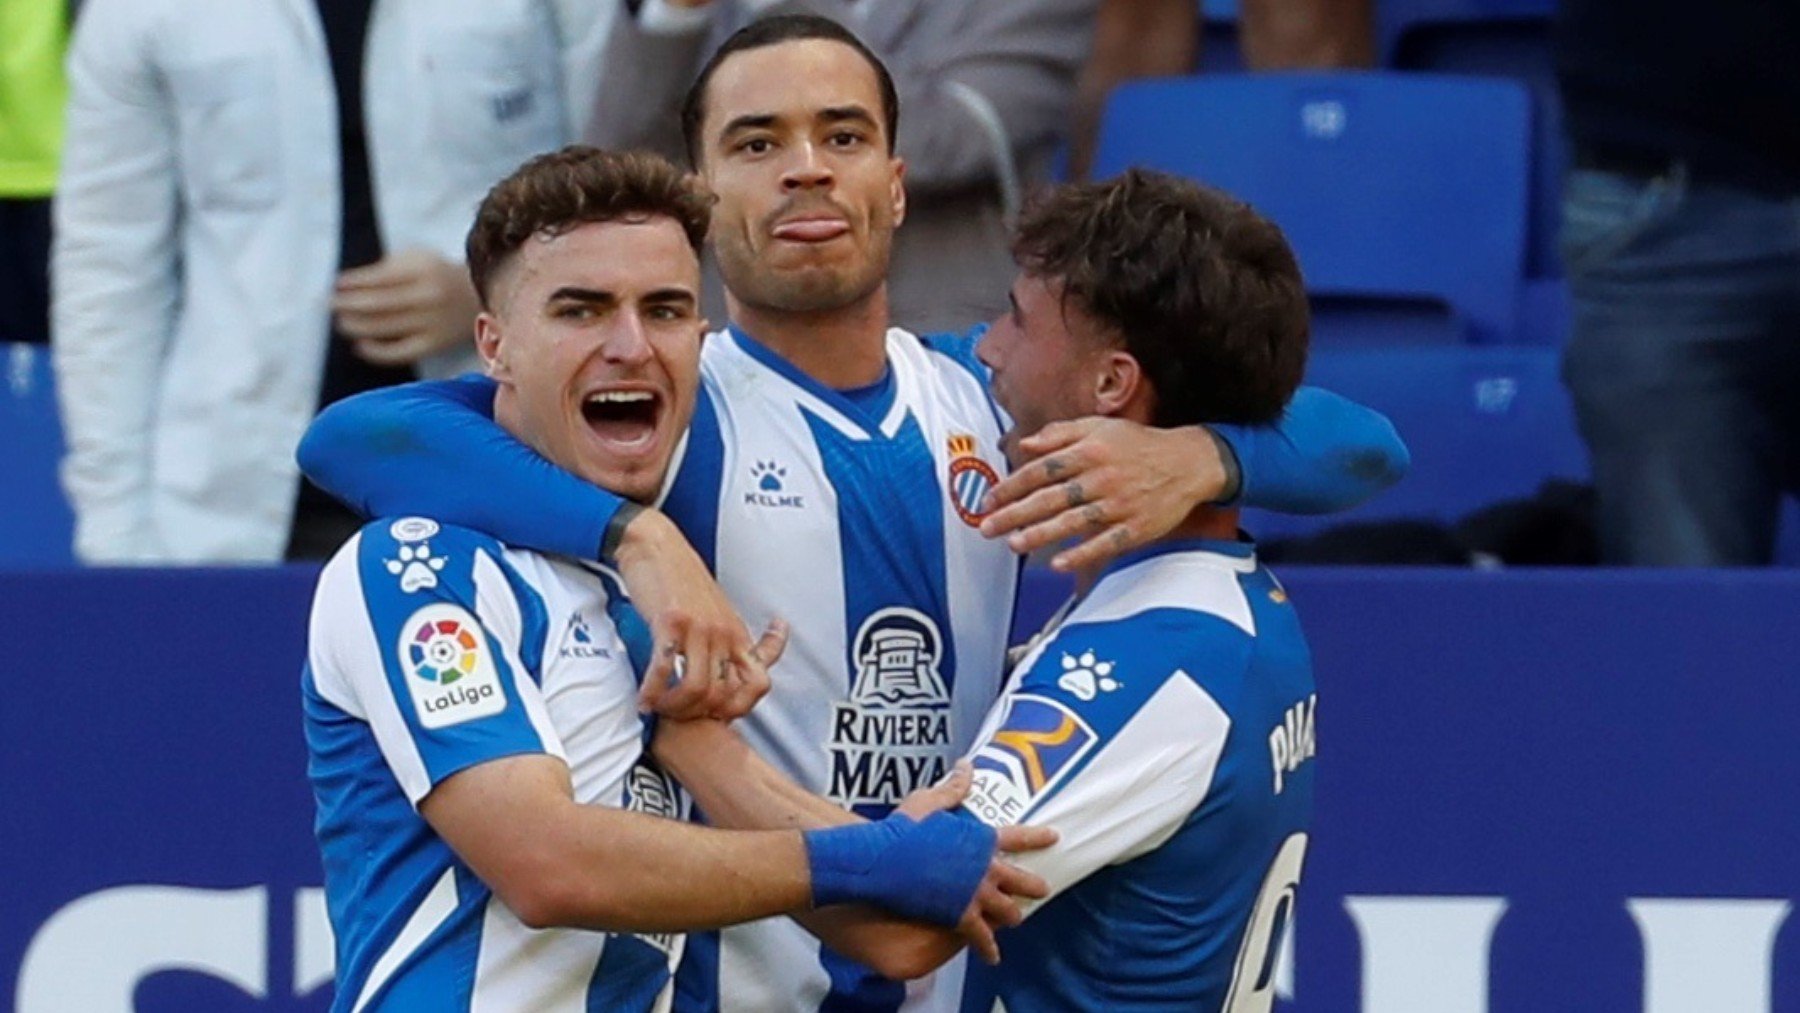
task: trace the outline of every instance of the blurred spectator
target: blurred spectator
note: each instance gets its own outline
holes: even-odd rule
[[[52,194],[63,130],[63,107],[67,93],[62,64],[67,35],[68,12],[61,0],[0,0],[0,342],[45,343],[48,339],[48,266]]]
[[[1374,0],[1240,0],[1240,39],[1247,67],[1259,71],[1350,69],[1373,67],[1376,53]]]
[[[1146,77],[1190,75],[1197,67],[1201,26],[1201,5],[1193,0],[1100,0],[1092,54],[1081,73],[1072,123],[1069,176],[1084,179],[1090,168],[1105,102],[1113,87],[1126,81]],[[1373,0],[1241,0],[1239,40],[1249,67],[1255,70],[1333,69],[1369,67],[1374,64],[1375,34]]]
[[[69,451],[62,474],[77,516],[76,553],[87,562],[271,561],[325,556],[357,526],[353,516],[301,482],[291,454],[305,425],[322,402],[421,373],[440,375],[474,366],[470,329],[476,303],[460,261],[463,238],[485,189],[527,157],[573,139],[589,106],[606,7],[586,0],[88,0],[76,23],[70,59],[70,108],[54,250],[53,344]]]
[[[1089,51],[1097,0],[643,0],[633,14],[619,12],[604,56],[604,73],[590,138],[602,147],[648,147],[673,157],[681,154],[679,115],[681,100],[703,61],[732,30],[765,13],[810,12],[830,17],[853,29],[888,66],[896,82],[902,116],[897,153],[906,160],[907,218],[895,238],[889,281],[891,316],[896,324],[926,334],[1001,314],[1015,269],[1009,252],[1008,227],[1026,185],[1047,178],[1056,152],[1066,137],[1077,75]],[[709,315],[722,320],[716,278],[709,278]]]
[[[1148,77],[1188,75],[1196,68],[1200,28],[1199,5],[1192,0],[1101,0],[1097,15],[1092,53],[1081,73],[1072,121],[1068,173],[1071,179],[1086,179],[1091,165],[1105,103],[1113,88],[1124,81]]]
[[[1575,304],[1574,328],[1563,366],[1595,467],[1603,557],[1609,562],[1657,565],[1739,565],[1771,562],[1781,492],[1793,489],[1800,457],[1800,181],[1800,66],[1793,49],[1800,36],[1800,4],[1733,0],[1702,6],[1668,0],[1563,0],[1558,28],[1558,66],[1574,163],[1564,193],[1563,254]]]

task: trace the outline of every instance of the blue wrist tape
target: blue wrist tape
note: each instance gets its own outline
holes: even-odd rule
[[[949,927],[957,925],[986,872],[994,851],[995,830],[976,820],[939,811],[918,822],[898,812],[881,821],[805,832],[814,907],[845,903],[868,903],[911,919]]]

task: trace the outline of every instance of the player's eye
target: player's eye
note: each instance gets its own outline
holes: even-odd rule
[[[765,137],[753,137],[744,140],[739,143],[736,150],[751,155],[762,155],[773,149],[773,142]]]
[[[864,142],[865,138],[860,132],[844,130],[833,133],[830,138],[830,143],[838,147],[854,147]]]

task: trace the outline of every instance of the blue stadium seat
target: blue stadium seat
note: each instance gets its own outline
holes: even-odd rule
[[[1557,277],[1562,273],[1556,246],[1560,216],[1561,179],[1567,163],[1566,146],[1562,132],[1562,111],[1554,69],[1551,35],[1556,0],[1386,0],[1379,9],[1381,48],[1384,66],[1404,70],[1508,78],[1524,84],[1531,92],[1533,103],[1531,210],[1527,274],[1532,277]]]
[[[0,391],[0,461],[5,461],[7,474],[0,484],[0,568],[28,569],[72,566],[72,519],[57,478],[62,442],[47,350],[38,346],[0,343],[0,368],[5,371]]]
[[[1355,511],[1331,517],[1303,518],[1249,512],[1245,526],[1261,538],[1306,534],[1349,520],[1412,517],[1452,520],[1492,502],[1531,496],[1547,478],[1584,479],[1588,474],[1587,454],[1578,434],[1569,397],[1560,380],[1556,349],[1488,346],[1315,351],[1310,360],[1307,379],[1388,414],[1413,453],[1409,476],[1387,493]]]
[[[1206,74],[1239,73],[1246,70],[1240,40],[1238,0],[1199,0],[1201,30],[1199,71]]]
[[[1104,118],[1094,171],[1102,177],[1136,164],[1178,173],[1218,186],[1252,203],[1285,229],[1297,252],[1311,292],[1322,301],[1317,331],[1322,346],[1334,343],[1329,299],[1395,305],[1401,322],[1418,317],[1421,306],[1435,310],[1441,333],[1482,342],[1510,341],[1517,335],[1523,270],[1529,116],[1528,95],[1516,82],[1389,73],[1251,75],[1131,82],[1114,91]]]

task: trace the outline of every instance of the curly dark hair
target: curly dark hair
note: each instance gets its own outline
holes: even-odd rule
[[[488,309],[491,280],[510,257],[534,234],[558,235],[582,224],[664,214],[681,225],[692,248],[699,253],[709,226],[713,199],[698,182],[668,160],[646,152],[611,152],[584,145],[572,145],[530,159],[487,192],[464,244],[470,277],[484,307]]]
[[[1023,213],[1013,244],[1014,259],[1028,275],[1062,282],[1064,297],[1105,327],[1140,364],[1156,395],[1153,423],[1164,428],[1200,423],[1261,424],[1277,418],[1301,381],[1305,369],[1310,325],[1309,307],[1297,261],[1279,228],[1243,203],[1218,190],[1158,172],[1134,168],[1111,180],[1060,186],[1040,195]]]

